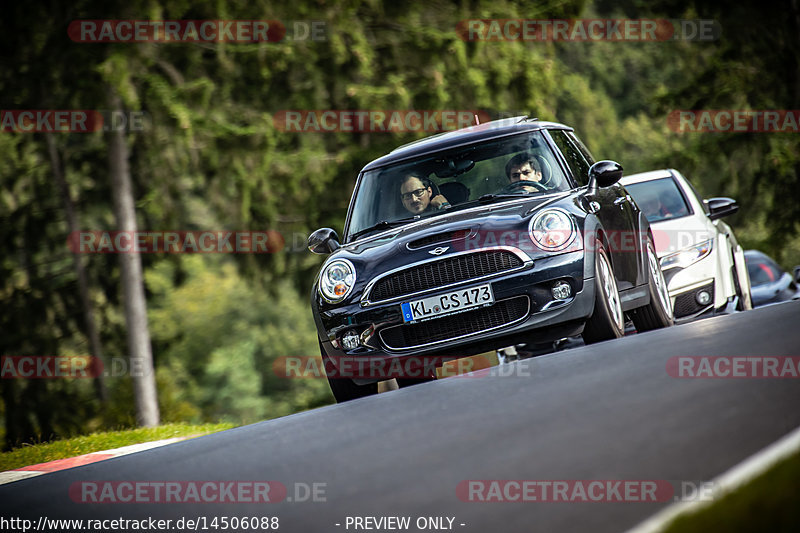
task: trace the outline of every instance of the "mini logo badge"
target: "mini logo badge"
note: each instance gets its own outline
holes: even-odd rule
[[[446,252],[449,248],[450,247],[438,247],[434,249],[429,251],[430,254],[435,255],[440,255]]]

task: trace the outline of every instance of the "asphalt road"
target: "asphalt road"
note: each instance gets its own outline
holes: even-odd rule
[[[645,519],[668,502],[472,502],[459,499],[456,489],[462,480],[666,480],[678,489],[681,483],[708,481],[800,425],[800,379],[678,379],[667,374],[667,360],[675,356],[800,356],[800,302],[790,302],[525,360],[505,367],[512,375],[451,378],[236,429],[140,453],[0,486],[2,517],[119,518],[156,517],[172,519],[223,516],[278,516],[281,531],[303,532],[348,531],[346,516],[410,516],[410,531],[418,531],[415,521],[420,517],[452,517],[455,531],[622,531]],[[68,492],[73,483],[107,481],[178,481],[275,480],[288,488],[288,498],[278,503],[141,504],[75,503]],[[321,483],[317,502],[296,500],[297,483]]]

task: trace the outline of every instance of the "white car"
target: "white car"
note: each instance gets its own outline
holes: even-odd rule
[[[704,201],[688,180],[674,169],[664,169],[626,176],[620,181],[651,223],[656,249],[672,300],[676,322],[682,322],[703,316],[752,309],[751,285],[742,247],[738,243],[731,228],[720,218],[738,212],[738,204],[731,198],[712,198]]]

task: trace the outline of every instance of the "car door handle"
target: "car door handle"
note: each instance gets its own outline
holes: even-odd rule
[[[620,205],[624,203],[629,201],[629,197],[627,196],[623,197],[620,197],[614,200],[614,205]]]

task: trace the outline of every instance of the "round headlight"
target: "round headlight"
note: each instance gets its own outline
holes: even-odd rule
[[[547,251],[559,251],[564,249],[572,243],[576,235],[575,225],[572,217],[567,213],[559,209],[548,209],[536,215],[532,220],[530,224],[529,231],[531,238],[538,246]]]
[[[327,300],[331,302],[337,302],[342,300],[350,293],[355,282],[355,269],[349,261],[342,259],[338,259],[331,262],[323,268],[320,276],[319,285],[320,294]]]

